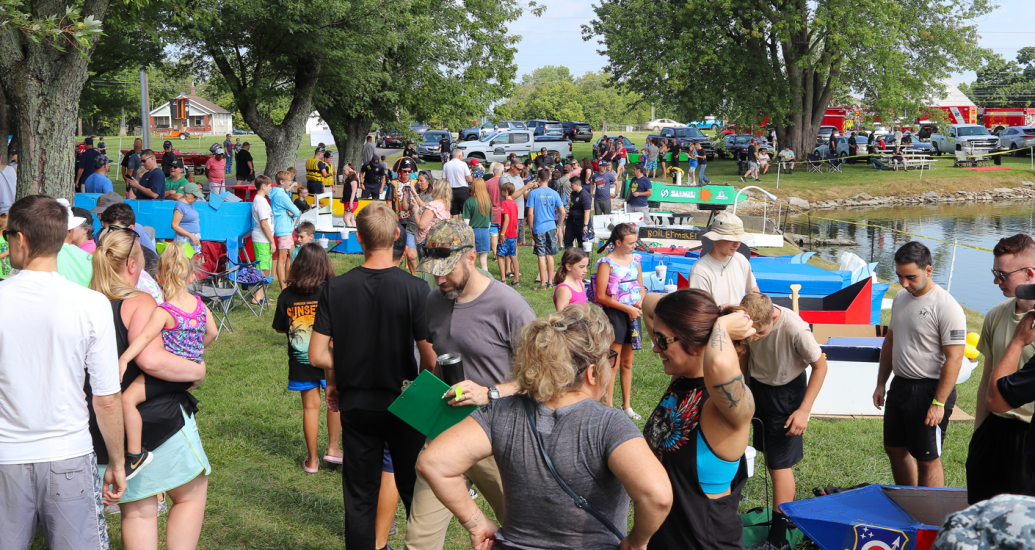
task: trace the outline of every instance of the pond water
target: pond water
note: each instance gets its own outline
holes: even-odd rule
[[[991,252],[963,246],[953,246],[954,241],[991,250],[1001,238],[1021,233],[1035,235],[1035,202],[1012,202],[999,204],[977,203],[946,205],[923,205],[860,209],[814,211],[811,220],[812,235],[816,237],[853,239],[858,245],[848,247],[814,246],[813,250],[822,258],[837,263],[841,253],[846,250],[853,252],[866,261],[879,262],[877,273],[880,278],[897,282],[893,261],[894,252],[909,240],[919,240],[931,250],[934,262],[933,278],[940,285],[947,287],[958,301],[970,308],[984,313],[1005,299],[991,276],[993,257]],[[785,231],[806,235],[810,224],[808,216],[798,215],[787,218]],[[811,249],[806,241],[804,250]]]

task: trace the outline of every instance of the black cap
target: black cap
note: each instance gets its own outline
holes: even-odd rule
[[[84,140],[84,144],[89,145],[93,145],[94,141],[93,138],[89,137],[86,137]]]
[[[546,152],[547,150],[547,148],[546,147],[542,147],[541,150],[541,152]]]
[[[322,146],[318,146],[320,147],[317,147],[314,154],[319,153],[325,152],[325,148]]]
[[[181,159],[178,159],[169,166],[172,168],[179,168],[183,169],[186,167]]]
[[[172,142],[168,140],[167,140],[163,142],[163,147],[170,147],[172,146]]]
[[[96,169],[102,168],[105,165],[110,164],[110,161],[107,156],[102,154],[97,157],[94,162],[95,166],[93,167]]]
[[[87,222],[91,225],[93,224],[94,218],[90,211],[84,208],[78,207],[72,207],[73,216],[85,218]]]
[[[1015,297],[1022,300],[1035,300],[1035,284],[1025,284],[1023,285],[1018,285],[1015,289]]]

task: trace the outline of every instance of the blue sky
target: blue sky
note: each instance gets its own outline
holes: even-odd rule
[[[544,0],[547,10],[542,17],[524,16],[511,25],[509,31],[523,36],[516,55],[518,77],[544,65],[562,65],[568,67],[576,77],[588,71],[601,70],[607,60],[595,52],[599,47],[595,39],[588,42],[582,41],[581,26],[592,20],[594,0]],[[998,9],[978,20],[978,26],[981,31],[980,45],[989,48],[1009,60],[1015,58],[1018,49],[1025,46],[1035,46],[1035,31],[1032,26],[1035,16],[1035,0],[1000,0]],[[952,75],[952,83],[971,82],[975,77],[973,72]]]

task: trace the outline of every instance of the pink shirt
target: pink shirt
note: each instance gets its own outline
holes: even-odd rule
[[[210,183],[223,183],[225,180],[225,173],[226,159],[218,160],[214,157],[212,157],[205,163],[206,175]]]
[[[96,247],[96,243],[93,239],[88,239],[82,243],[79,248],[91,254],[95,252]]]
[[[579,281],[579,290],[574,289],[569,285],[565,283],[558,284],[554,292],[553,301],[556,307],[557,301],[557,291],[562,286],[568,289],[571,293],[571,297],[568,305],[575,304],[587,304],[587,298],[584,282]]]

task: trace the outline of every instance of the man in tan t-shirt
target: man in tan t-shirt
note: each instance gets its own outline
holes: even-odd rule
[[[961,306],[951,295],[931,280],[932,262],[930,251],[922,244],[914,241],[905,244],[895,254],[896,273],[903,288],[893,299],[891,323],[881,351],[877,386],[873,396],[874,405],[879,409],[885,405],[885,387],[893,370],[895,377],[887,394],[887,404],[884,416],[884,445],[891,464],[894,480],[897,485],[944,487],[944,473],[940,456],[948,422],[956,400],[955,384],[961,367],[966,336],[966,318]]]
[[[757,333],[748,344],[750,352],[741,357],[746,374],[750,376],[750,386],[755,402],[755,417],[761,421],[762,427],[754,426],[752,446],[766,454],[766,463],[773,480],[774,512],[767,542],[774,548],[783,548],[787,543],[788,519],[779,509],[780,504],[793,501],[795,494],[795,481],[792,467],[803,459],[803,434],[806,430],[812,406],[822,386],[827,370],[826,360],[807,323],[794,311],[774,305],[769,297],[760,293],[748,293],[740,304],[753,319]],[[806,383],[805,369],[810,366],[813,370]]]
[[[966,464],[967,474],[968,502],[972,504],[1001,494],[1021,492],[1021,488],[1030,487],[1034,476],[1025,459],[1025,443],[1035,404],[1031,403],[1004,413],[990,413],[985,403],[992,371],[1003,356],[1020,321],[1027,312],[1035,308],[1035,301],[1016,299],[1015,290],[1019,285],[1035,283],[1035,241],[1024,233],[1000,240],[993,250],[993,281],[1009,299],[992,308],[985,317],[977,347],[985,357],[981,382],[977,392],[975,428],[970,445]],[[1035,344],[1023,347],[1017,366],[1018,370],[1035,355]]]
[[[709,232],[703,236],[713,241],[713,249],[696,262],[690,271],[689,288],[703,290],[711,295],[717,305],[738,305],[746,293],[759,291],[748,259],[737,252],[742,242],[752,239],[745,231],[742,220],[735,215],[722,212],[715,216]],[[649,293],[644,296],[641,309],[648,334],[652,335],[654,308],[664,294],[658,293]]]

